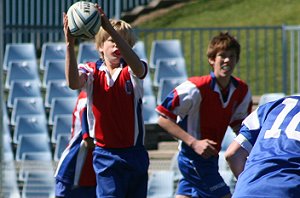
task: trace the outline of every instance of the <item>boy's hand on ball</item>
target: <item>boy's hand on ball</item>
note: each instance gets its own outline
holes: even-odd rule
[[[99,4],[95,4],[95,5],[99,12],[101,17],[101,24],[102,28],[108,32],[109,32],[109,28],[113,28],[108,18],[100,6],[97,5]]]
[[[66,41],[67,42],[73,44],[74,44],[74,42],[75,38],[71,35],[68,25],[68,17],[66,13],[64,11],[63,16],[63,24],[64,28],[62,29],[64,29],[64,33]]]

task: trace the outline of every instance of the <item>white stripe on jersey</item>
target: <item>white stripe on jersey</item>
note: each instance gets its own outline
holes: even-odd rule
[[[235,139],[235,141],[241,145],[245,150],[247,150],[248,153],[250,153],[253,147],[249,141],[241,134],[239,134]]]

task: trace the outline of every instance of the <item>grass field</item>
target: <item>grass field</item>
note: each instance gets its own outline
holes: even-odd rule
[[[240,26],[269,26],[286,24],[284,25],[296,25],[300,24],[299,9],[300,11],[300,2],[297,0],[243,0],[192,0],[187,2],[184,6],[178,9],[172,10],[163,16],[159,16],[159,19],[146,21],[138,26],[140,28],[160,28],[197,27],[226,27],[231,26],[235,27]]]

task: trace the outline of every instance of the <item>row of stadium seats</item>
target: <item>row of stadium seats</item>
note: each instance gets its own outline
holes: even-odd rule
[[[36,50],[32,43],[21,43],[7,44],[5,50],[3,66],[3,70],[7,72],[7,76],[5,84],[5,89],[10,89],[11,82],[14,80],[34,80],[45,89],[50,80],[56,80],[65,79],[64,74],[64,63],[66,52],[66,47],[65,43],[61,43],[44,43],[41,52],[41,56],[38,64]],[[133,48],[141,59],[148,61],[149,60],[149,67],[154,71],[153,78],[153,83],[150,88],[155,87],[160,87],[160,80],[167,78],[182,78],[183,80],[187,78],[187,69],[181,44],[179,40],[154,40],[152,45],[149,59],[147,57],[145,46],[143,41],[138,41]],[[79,44],[77,59],[77,63],[83,63],[87,61],[94,61],[98,59],[99,55],[95,48],[94,43],[88,42],[83,42]],[[39,71],[43,73],[42,79],[39,78]]]
[[[51,114],[52,99],[56,97],[75,97],[77,92],[69,89],[62,81],[65,81],[64,68],[64,60],[66,47],[64,43],[47,43],[43,44],[39,67],[38,69],[34,46],[30,44],[8,44],[6,47],[5,56],[3,65],[7,73],[5,86],[8,93],[7,107],[13,110],[11,121],[12,126],[16,124],[16,117],[15,112],[18,112],[14,105],[18,106],[17,98],[24,97],[44,97],[44,107],[50,109]],[[144,85],[145,89],[144,105],[145,107],[144,116],[146,125],[153,123],[157,120],[157,115],[154,111],[156,104],[160,103],[161,101],[172,88],[187,78],[186,68],[181,49],[181,43],[177,40],[164,40],[162,41],[154,41],[152,46],[150,62],[151,68],[155,68],[154,59],[157,59],[158,64],[154,74],[156,80],[152,81],[150,74],[146,77]],[[94,61],[98,58],[98,54],[94,48],[94,43],[80,43],[78,54],[78,62],[90,60]],[[144,44],[141,40],[133,47],[137,54],[143,59],[148,61]],[[52,125],[54,121],[54,116],[50,115],[48,124]],[[153,94],[153,87],[158,87],[158,94]],[[38,70],[43,71],[42,81],[40,78]],[[46,93],[42,95],[40,89],[41,85]],[[21,51],[26,53],[22,54]],[[168,74],[169,76],[165,78]]]

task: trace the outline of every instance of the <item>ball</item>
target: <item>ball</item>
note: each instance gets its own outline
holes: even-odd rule
[[[100,14],[98,10],[93,3],[84,1],[79,1],[70,6],[67,12],[68,22],[68,26],[72,35],[76,37],[79,37],[85,39],[90,39],[94,37],[97,33],[101,25],[101,19]]]

